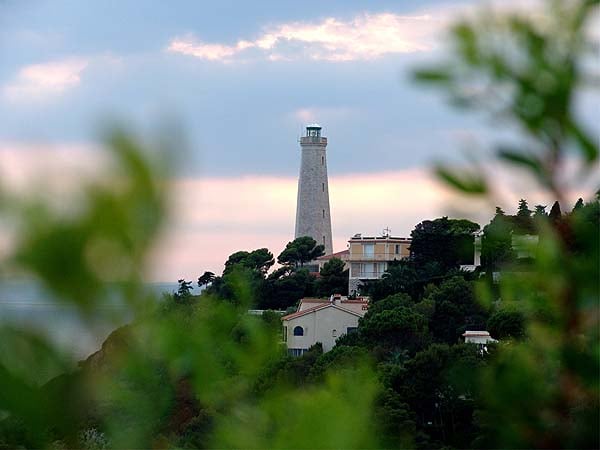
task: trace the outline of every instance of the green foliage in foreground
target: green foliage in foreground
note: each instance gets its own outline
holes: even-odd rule
[[[570,2],[548,1],[541,21],[515,12],[497,16],[490,12],[454,25],[451,37],[455,57],[416,75],[420,80],[442,88],[456,105],[486,111],[496,120],[514,124],[522,131],[524,138],[519,146],[498,146],[497,156],[500,161],[519,170],[536,183],[540,190],[556,200],[547,219],[540,221],[538,230],[539,243],[530,245],[528,251],[534,256],[527,270],[511,264],[500,210],[494,225],[500,238],[495,244],[504,254],[491,251],[486,256],[488,271],[502,266],[500,288],[482,285],[479,290],[480,298],[489,304],[500,299],[505,306],[517,309],[525,316],[527,339],[500,348],[496,358],[481,372],[482,387],[478,421],[483,433],[474,445],[494,447],[595,448],[599,446],[600,385],[599,380],[599,291],[598,198],[577,207],[571,214],[562,215],[560,205],[565,206],[566,185],[581,186],[597,165],[599,153],[597,140],[577,115],[576,100],[583,87],[590,87],[589,58],[596,58],[589,36],[592,16],[598,12],[599,0],[579,0]],[[448,183],[468,195],[491,195],[492,182],[479,167],[463,172],[439,166],[437,173]],[[517,217],[521,229],[531,214],[523,202]],[[503,321],[496,315],[490,324],[500,327]],[[576,169],[569,173],[566,167],[569,157]]]
[[[226,274],[233,301],[225,302],[204,294],[201,300],[191,294],[191,282],[180,280],[179,291],[160,302],[146,294],[141,281],[152,242],[159,231],[167,196],[160,177],[133,137],[116,133],[108,142],[119,171],[108,172],[102,183],[85,187],[81,206],[65,217],[45,205],[15,201],[5,212],[19,222],[21,233],[12,259],[4,262],[7,270],[19,269],[40,280],[50,294],[76,307],[83,320],[91,320],[100,313],[112,318],[103,305],[118,298],[137,319],[112,333],[100,349],[75,369],[73,360],[35,330],[18,330],[0,323],[0,448],[51,448],[251,447],[258,448],[291,447],[365,448],[378,446],[370,415],[379,387],[366,358],[354,359],[351,367],[332,373],[324,370],[318,381],[300,388],[284,380],[271,379],[258,390],[266,367],[287,357],[280,341],[279,327],[268,314],[264,320],[246,313],[251,303],[253,273],[265,271],[274,260],[266,249],[235,254]],[[46,383],[43,374],[63,374]]]

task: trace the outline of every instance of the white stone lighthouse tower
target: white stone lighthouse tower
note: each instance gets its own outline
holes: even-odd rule
[[[328,187],[327,162],[326,154],[327,138],[321,136],[321,126],[317,124],[311,124],[306,127],[306,135],[300,138],[301,154],[301,164],[298,188],[295,237],[309,236],[325,246],[325,254],[333,254],[330,209]]]

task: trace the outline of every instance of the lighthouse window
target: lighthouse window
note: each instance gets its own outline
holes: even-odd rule
[[[324,219],[325,217],[325,211],[323,208],[322,213]]]
[[[324,157],[323,155],[321,159],[322,161],[322,165],[324,165]]]
[[[323,236],[323,245],[325,245],[325,236]]]
[[[324,191],[325,186],[323,182],[322,184],[322,190],[324,193]]]

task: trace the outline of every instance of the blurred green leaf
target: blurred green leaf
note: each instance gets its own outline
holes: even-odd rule
[[[446,168],[439,166],[435,170],[436,175],[442,180],[449,185],[467,194],[480,195],[487,193],[487,185],[485,180],[483,177],[475,175],[463,173],[461,174]]]
[[[585,132],[582,127],[572,121],[568,121],[568,128],[584,157],[587,163],[594,163],[598,158],[599,149],[598,148],[598,138],[594,139]]]

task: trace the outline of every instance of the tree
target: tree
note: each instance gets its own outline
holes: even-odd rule
[[[540,228],[538,251],[528,271],[501,277],[499,285],[503,303],[517,302],[527,311],[545,310],[544,318],[529,314],[527,328],[534,330],[527,339],[498,347],[493,359],[481,370],[478,419],[481,435],[474,447],[509,448],[599,448],[598,342],[598,271],[592,274],[599,259],[598,229],[588,236],[586,227],[579,229],[573,216],[562,217],[559,205],[569,196],[566,187],[578,186],[583,190],[593,178],[592,171],[579,170],[569,174],[571,163],[581,168],[596,166],[600,155],[596,133],[581,116],[577,101],[596,74],[588,62],[595,57],[596,44],[592,30],[600,2],[596,0],[572,0],[567,2],[548,1],[533,15],[518,11],[488,12],[461,20],[454,26],[449,40],[456,51],[437,66],[419,73],[420,80],[437,85],[445,90],[456,105],[483,110],[495,120],[503,119],[522,132],[520,143],[498,146],[496,154],[500,163],[518,168],[545,194],[557,199],[548,217],[554,226]],[[437,170],[452,185],[470,196],[481,194],[493,200],[492,183],[497,181],[474,168],[465,173],[445,168]],[[576,230],[588,243],[579,253],[572,250],[570,243]],[[482,286],[483,299],[493,299],[494,290]],[[547,74],[550,83],[540,82],[541,73]]]
[[[473,388],[475,384],[472,374],[486,362],[478,352],[476,346],[467,344],[449,346],[445,344],[434,344],[419,352],[406,362],[404,371],[400,372],[400,380],[394,381],[400,398],[409,405],[416,419],[418,429],[426,431],[429,443],[424,443],[424,448],[469,448],[477,430],[473,425]],[[437,441],[437,445],[430,441]]]
[[[443,282],[438,289],[433,292],[431,298],[435,304],[435,308],[429,324],[430,331],[436,340],[451,345],[458,342],[462,333],[468,329],[484,329],[486,315],[476,300],[472,283],[459,276],[455,276]]]
[[[523,199],[520,199],[517,212],[517,217],[522,217],[527,218],[531,217],[532,213],[528,206],[527,200]]]
[[[548,213],[546,211],[547,206],[545,205],[537,205],[535,206],[534,217],[533,215],[534,218],[541,217],[547,217],[548,215]]]
[[[583,198],[579,198],[574,206],[572,211],[575,211],[580,209],[583,208],[584,204],[584,202]]]
[[[514,260],[514,253],[512,249],[512,223],[501,208],[497,207],[495,215],[488,225],[484,226],[481,244],[481,259],[482,267],[489,273],[496,271]]]
[[[479,224],[466,220],[450,219],[443,217],[433,220],[427,220],[419,223],[411,233],[411,257],[417,266],[432,263],[439,264],[442,274],[450,269],[457,268],[462,264],[472,264],[474,255],[474,233],[480,229]]]
[[[205,271],[204,274],[199,277],[197,282],[199,287],[205,286],[213,282],[215,278],[215,274],[214,273],[209,271]]]
[[[270,274],[266,279],[258,296],[258,302],[257,306],[262,309],[272,308],[273,309],[284,310],[297,304],[300,299],[314,294],[315,277],[309,273],[306,269],[287,266],[282,266]]]
[[[514,310],[500,309],[492,314],[488,320],[487,325],[487,329],[492,337],[499,340],[507,338],[522,338],[525,333],[525,317],[521,312]]]
[[[187,281],[184,279],[179,279],[178,281],[179,285],[178,289],[174,296],[175,301],[180,302],[188,300],[191,296],[191,292],[193,289],[192,285],[192,281]]]
[[[514,219],[515,224],[514,229],[515,233],[524,234],[528,234],[535,233],[535,228],[534,223],[532,219],[532,212],[529,208],[526,200],[522,198],[519,202],[517,213]]]
[[[553,205],[549,214],[549,218],[553,224],[557,224],[561,219],[562,218],[562,214],[559,202],[555,201]]]
[[[404,298],[390,298],[388,303],[384,300],[368,311],[359,321],[359,333],[366,345],[371,348],[379,347],[384,354],[399,350],[405,350],[412,354],[424,347],[428,340],[427,325],[427,319],[411,307],[405,305],[404,301],[411,302],[410,298],[404,295]]]
[[[263,276],[267,273],[269,269],[275,262],[272,254],[267,248],[261,248],[251,252],[243,251],[239,251],[230,255],[225,264],[224,275],[231,272],[236,266],[240,266],[252,270],[256,271]]]
[[[317,282],[317,291],[319,296],[326,297],[335,294],[348,295],[348,290],[349,270],[345,269],[345,262],[338,258],[332,258],[324,264],[320,271],[320,277]]]
[[[317,245],[317,242],[312,238],[308,236],[304,236],[295,239],[295,240],[288,243],[283,251],[278,257],[278,262],[283,265],[290,265],[303,267],[305,263],[315,260],[318,257],[324,255],[324,245]]]
[[[372,301],[377,301],[397,293],[405,293],[416,298],[417,293],[416,284],[418,277],[417,271],[415,269],[415,264],[409,260],[396,260],[388,263],[388,267],[379,280],[368,280],[360,290],[369,295]],[[421,269],[421,275],[425,272]],[[433,271],[437,274],[438,270]]]

